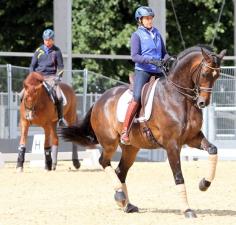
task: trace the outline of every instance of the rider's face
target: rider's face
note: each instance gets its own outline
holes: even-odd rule
[[[54,42],[54,40],[52,39],[44,39],[44,45],[49,48],[51,48],[53,46]]]
[[[153,18],[155,17],[151,16],[143,16],[141,19],[141,21],[144,27],[148,29],[151,29],[153,26]]]

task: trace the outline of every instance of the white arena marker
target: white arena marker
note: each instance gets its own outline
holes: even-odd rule
[[[82,163],[81,161],[81,166],[83,166],[90,169],[101,169],[101,167],[98,160],[99,160],[100,154],[101,156],[99,149],[86,149],[86,151],[85,151],[88,155],[88,157],[83,158]]]
[[[32,148],[32,152],[33,154],[37,154],[42,155],[42,158],[44,158],[44,145],[45,135],[43,134],[35,134],[33,140]],[[33,158],[30,162],[30,167],[44,167],[45,163],[44,160],[33,160]]]
[[[0,168],[3,168],[4,166],[4,162],[2,153],[0,151]]]

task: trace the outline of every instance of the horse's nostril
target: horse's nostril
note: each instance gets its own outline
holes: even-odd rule
[[[205,102],[199,102],[198,104],[199,108],[204,108],[205,106]]]

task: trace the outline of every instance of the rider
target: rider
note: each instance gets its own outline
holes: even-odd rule
[[[61,89],[59,85],[60,79],[60,77],[63,73],[64,66],[63,64],[63,60],[61,51],[58,47],[54,45],[54,31],[50,29],[46,29],[43,33],[42,37],[44,42],[44,44],[39,47],[35,52],[32,58],[31,64],[30,67],[30,72],[34,72],[32,71],[38,72],[44,75],[44,78],[47,83],[52,87],[53,87],[55,91],[57,96],[56,107],[57,107],[58,119],[59,126],[64,126],[66,125],[66,121],[64,120],[63,113],[63,99],[61,93]],[[55,74],[61,74],[58,76]]]
[[[158,30],[153,25],[154,11],[149,7],[145,6],[141,6],[136,10],[135,14],[135,18],[138,23],[138,29],[132,34],[131,39],[131,55],[132,59],[135,63],[135,75],[133,93],[133,98],[128,107],[123,125],[123,128],[121,134],[121,143],[128,145],[130,141],[129,138],[129,130],[134,117],[139,107],[141,100],[141,91],[144,84],[148,82],[151,76],[161,77],[163,74],[159,68],[162,64],[162,60],[166,61],[173,58],[168,55],[162,38]]]

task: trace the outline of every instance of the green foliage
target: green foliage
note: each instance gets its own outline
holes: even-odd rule
[[[130,38],[131,34],[137,27],[134,18],[134,12],[139,5],[147,5],[148,0],[73,0],[72,10],[73,52],[79,53],[114,54],[119,54],[130,55]],[[26,0],[17,1],[13,0],[0,0],[0,51],[14,51],[33,52],[42,41],[41,35],[43,30],[47,27],[52,27],[53,23],[53,1],[49,0],[36,0],[32,1]],[[195,45],[199,43],[204,44],[210,44],[215,32],[215,27],[220,11],[222,0],[173,0],[177,15],[181,26],[184,39],[187,47]],[[133,69],[134,65],[132,61],[124,60],[73,59],[73,68],[77,68],[81,69],[85,68],[124,81],[128,81],[128,75]],[[226,48],[228,55],[233,55],[233,0],[228,0],[225,4],[220,24],[217,30],[216,38],[214,43],[217,51]],[[166,37],[167,49],[170,54],[175,55],[183,50],[175,19],[171,5],[170,0],[166,0],[167,12],[167,29]],[[0,63],[11,63],[17,65],[28,66],[30,62],[29,58],[24,59],[19,58],[0,58]]]
[[[38,46],[42,41],[42,34],[43,30],[47,27],[52,27],[53,23],[53,1],[49,0],[33,0],[35,1],[23,0],[18,1],[12,0],[0,0],[0,19],[1,23],[0,28],[0,51],[5,51],[9,52],[13,51],[20,52],[33,52]],[[19,58],[1,58],[0,63],[11,63],[16,65],[29,66],[30,62],[29,58],[25,59]]]

